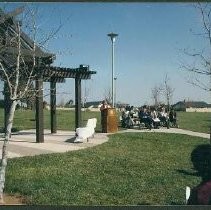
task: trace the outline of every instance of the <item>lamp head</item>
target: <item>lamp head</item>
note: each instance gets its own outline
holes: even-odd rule
[[[112,42],[115,42],[115,38],[119,35],[117,34],[116,34],[112,32],[112,33],[107,34],[111,39]]]

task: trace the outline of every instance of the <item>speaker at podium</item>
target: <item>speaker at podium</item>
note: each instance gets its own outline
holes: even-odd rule
[[[101,118],[102,132],[105,133],[116,133],[118,130],[118,120],[116,110],[115,108],[108,108],[101,110]]]

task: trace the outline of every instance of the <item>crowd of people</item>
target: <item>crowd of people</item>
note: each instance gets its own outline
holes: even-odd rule
[[[173,127],[177,127],[178,129],[177,119],[177,115],[175,111],[172,107],[168,110],[166,106],[157,106],[159,107],[153,106],[149,106],[145,105],[136,109],[134,106],[129,106],[123,107],[120,109],[121,113],[120,119],[122,127],[129,128],[136,126],[142,126],[146,127],[150,129],[155,128],[159,128],[160,126],[170,128],[170,126]],[[105,100],[103,100],[100,107],[100,111],[103,111],[104,109],[111,108],[111,105]]]
[[[122,127],[130,128],[136,125],[143,125],[148,128],[150,129],[154,128],[158,128],[161,126],[166,126],[167,128],[171,127],[169,126],[178,127],[177,123],[177,119],[176,112],[171,107],[169,111],[168,112],[166,107],[162,106],[158,107],[152,106],[146,106],[146,105],[139,108],[135,108],[132,106],[128,106],[122,109],[121,112],[121,117]]]

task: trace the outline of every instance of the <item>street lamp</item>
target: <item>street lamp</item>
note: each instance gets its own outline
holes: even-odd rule
[[[110,34],[106,34],[111,38],[112,46],[112,107],[114,107],[114,47],[115,39],[118,35],[119,34],[111,33]]]

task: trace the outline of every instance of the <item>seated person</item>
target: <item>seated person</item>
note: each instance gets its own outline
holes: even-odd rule
[[[127,127],[128,119],[129,115],[129,111],[123,110],[122,113],[121,118],[122,116],[122,127]]]
[[[153,106],[151,109],[151,115],[153,122],[153,124],[154,128],[158,128],[160,124],[160,118],[159,120],[158,115],[156,110]]]
[[[169,121],[167,112],[165,111],[165,107],[162,107],[160,112],[158,113],[158,117],[160,120],[162,126],[167,126],[168,129],[169,127]]]
[[[195,187],[191,190],[190,196],[187,203],[189,205],[211,205],[211,145],[209,144],[201,144],[203,145],[199,145],[192,151],[191,156],[191,160],[195,169],[198,173],[199,176],[201,176],[202,180],[200,184]]]
[[[139,112],[139,116],[140,122],[142,122],[148,127],[151,129],[153,126],[153,121],[151,116],[146,108],[147,107],[142,107],[140,111]]]
[[[132,105],[130,108],[129,114],[131,115],[129,116],[133,118],[133,116],[135,113],[134,107]]]
[[[161,121],[165,121],[167,116],[167,114],[165,110],[165,107],[162,107],[160,112],[159,113],[159,117]]]

